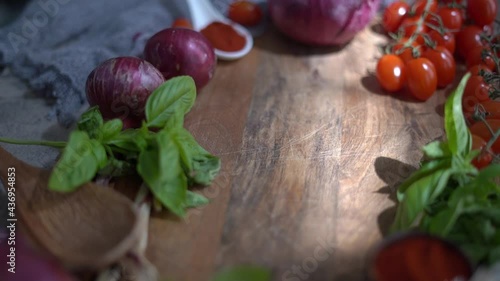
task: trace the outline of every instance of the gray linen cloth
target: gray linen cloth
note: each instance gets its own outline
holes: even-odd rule
[[[187,8],[183,0],[173,0],[161,2],[156,0],[33,0],[28,2],[14,21],[0,28],[0,65],[5,66],[16,76],[27,82],[31,89],[54,103],[53,109],[49,117],[56,117],[61,125],[67,127],[74,123],[76,113],[86,103],[84,90],[84,86],[87,76],[97,64],[109,58],[120,56],[141,56],[145,41],[153,34],[170,25],[173,18],[181,14],[188,17]]]

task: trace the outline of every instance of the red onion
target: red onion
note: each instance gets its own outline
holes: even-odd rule
[[[0,280],[19,281],[30,281],[34,280],[39,281],[76,281],[76,279],[72,276],[59,264],[55,261],[35,251],[26,241],[24,236],[20,232],[16,232],[15,240],[7,240],[1,243],[0,244]],[[7,241],[14,242],[9,244]]]
[[[105,61],[92,71],[88,77],[86,84],[86,94],[88,102],[92,106],[98,106],[101,113],[105,119],[119,118],[125,121],[125,128],[127,124],[140,124],[140,120],[144,119],[144,113],[146,101],[152,92],[162,84],[165,80],[160,72],[152,65],[147,61],[134,57],[119,57]]]
[[[182,28],[167,28],[157,33],[150,38],[146,44],[144,52],[144,58],[158,68],[163,75],[167,80],[175,76],[186,75],[190,76],[194,79],[197,89],[201,89],[210,81],[214,74],[217,60],[213,47],[209,41],[200,33],[190,29]]]
[[[270,16],[276,28],[292,39],[309,45],[322,46],[344,45],[354,38],[356,34],[367,26],[376,14],[380,4],[380,0],[268,0]]]

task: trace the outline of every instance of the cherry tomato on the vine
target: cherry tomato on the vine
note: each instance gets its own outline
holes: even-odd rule
[[[398,44],[394,45],[392,52],[396,54],[406,63],[408,60],[414,59],[413,54],[413,49],[419,50],[417,51],[421,53],[423,52],[423,46],[418,44],[416,41],[413,41],[410,47],[403,49],[405,44],[409,39],[407,38],[403,38]]]
[[[425,58],[420,57],[411,60],[406,63],[407,77],[407,85],[410,92],[413,96],[419,100],[424,101],[428,99],[433,95],[437,88],[437,75],[436,70],[432,62]]]
[[[476,105],[485,101],[490,100],[489,93],[489,88],[488,84],[484,81],[483,77],[479,75],[471,75],[468,80],[463,94],[462,101],[463,110],[470,113],[474,112]]]
[[[495,69],[496,65],[493,58],[493,55],[489,49],[489,48],[481,46],[477,46],[469,50],[466,57],[466,64],[467,68],[469,68],[475,65],[481,64],[485,65],[488,69],[493,70]]]
[[[482,108],[486,113],[486,117],[489,119],[499,119],[500,121],[500,101],[491,100],[491,99],[486,101],[480,102],[481,109]]]
[[[461,12],[458,8],[451,8],[444,6],[445,7],[441,7],[438,11],[437,14],[441,19],[444,26],[446,28],[453,32],[458,32],[462,26],[463,22],[463,18]]]
[[[191,23],[188,19],[184,18],[176,18],[172,24],[172,27],[181,27],[191,29],[193,29],[193,27]]]
[[[456,45],[458,54],[464,58],[466,58],[468,52],[473,48],[479,46],[483,46],[484,44],[481,39],[482,29],[477,26],[473,25],[468,25],[463,28],[456,36]]]
[[[387,6],[384,11],[382,20],[382,24],[384,28],[387,32],[393,32],[397,31],[408,11],[410,7],[406,2],[402,1],[396,1]]]
[[[434,66],[436,71],[437,77],[437,83],[438,87],[442,88],[447,86],[453,82],[455,78],[456,72],[456,64],[452,54],[443,46],[437,46],[435,49],[429,48],[422,54],[422,57],[427,58]]]
[[[489,142],[491,139],[493,135],[492,134],[484,122],[477,122],[475,123],[469,127],[471,134],[474,134],[482,138],[486,141]],[[498,132],[499,129],[500,131],[500,119],[494,119],[486,118],[485,122],[486,121],[493,132],[494,133]],[[500,154],[500,139],[497,139],[493,144],[491,147],[492,151],[496,154]]]
[[[490,72],[492,71],[485,65],[483,64],[478,64],[468,68],[468,72],[470,72],[472,76],[476,75],[480,75],[480,71],[482,70]]]
[[[467,3],[467,12],[469,17],[473,20],[476,25],[480,26],[489,25],[493,23],[495,19],[497,12],[497,4],[496,0],[468,0]]]
[[[404,36],[409,38],[410,37],[416,33],[420,34],[424,34],[427,32],[428,28],[425,24],[418,24],[419,19],[418,15],[414,17],[408,17],[404,18],[400,26],[400,28],[402,28],[404,32]],[[423,44],[424,40],[420,35],[417,41],[419,44]]]
[[[416,2],[415,1],[414,7],[416,15],[422,15],[424,11],[427,4],[427,0],[420,0]],[[433,0],[432,1],[430,4],[428,11],[435,14],[438,9],[438,5],[437,1]]]
[[[446,33],[442,35],[437,31],[435,30],[430,30],[428,34],[431,40],[435,42],[437,46],[442,46],[449,50],[451,54],[454,54],[455,50],[455,36],[451,33]]]
[[[234,2],[230,4],[228,12],[228,18],[235,22],[245,26],[254,26],[259,24],[263,18],[263,14],[262,10],[259,5],[249,1],[240,0]]]
[[[377,64],[376,71],[376,76],[381,87],[385,90],[389,92],[395,92],[401,90],[404,86],[406,78],[406,72],[405,65],[402,59],[396,55],[390,54],[386,54],[380,58]]]
[[[492,152],[484,150],[485,146],[486,148],[487,143],[484,139],[477,135],[473,134],[472,135],[472,150],[479,150],[480,152],[481,153],[472,160],[472,164],[479,170],[484,168],[488,166],[492,162],[493,158]]]

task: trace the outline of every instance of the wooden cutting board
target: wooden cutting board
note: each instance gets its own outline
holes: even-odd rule
[[[272,29],[256,40],[255,49],[246,57],[236,62],[219,62],[214,79],[200,92],[195,107],[188,115],[186,126],[203,146],[222,158],[222,170],[214,185],[200,191],[212,200],[211,205],[190,211],[184,222],[159,215],[152,217],[147,255],[158,268],[162,275],[176,281],[205,281],[217,270],[226,266],[249,264],[268,266],[273,270],[273,280],[365,280],[367,259],[371,250],[379,242],[392,219],[394,212],[391,194],[398,183],[411,173],[421,157],[420,148],[428,142],[444,135],[442,113],[446,90],[438,92],[425,103],[415,101],[406,94],[388,96],[381,91],[372,73],[380,54],[377,45],[386,41],[383,36],[368,28],[342,49],[319,49],[302,46],[287,39]]]

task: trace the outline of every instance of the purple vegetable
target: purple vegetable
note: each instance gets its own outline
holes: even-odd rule
[[[309,45],[320,46],[327,46],[342,45],[353,39],[356,34],[367,26],[374,17],[380,5],[380,0],[272,0],[268,0],[269,10],[271,18],[276,28],[292,39]]]
[[[123,120],[126,128],[128,124],[140,124],[140,120],[144,119],[146,101],[153,91],[166,81],[161,73],[152,65],[147,61],[134,57],[119,57],[105,61],[92,71],[88,77],[86,84],[86,93],[88,102],[92,106],[98,106],[101,113],[105,119],[119,118]]]
[[[195,82],[197,89],[203,88],[212,78],[214,74],[217,60],[214,49],[210,42],[200,33],[191,29],[181,28],[167,28],[157,33],[150,38],[146,44],[144,52],[145,59],[154,65],[164,76],[166,80],[176,76],[185,75],[191,76]]]

